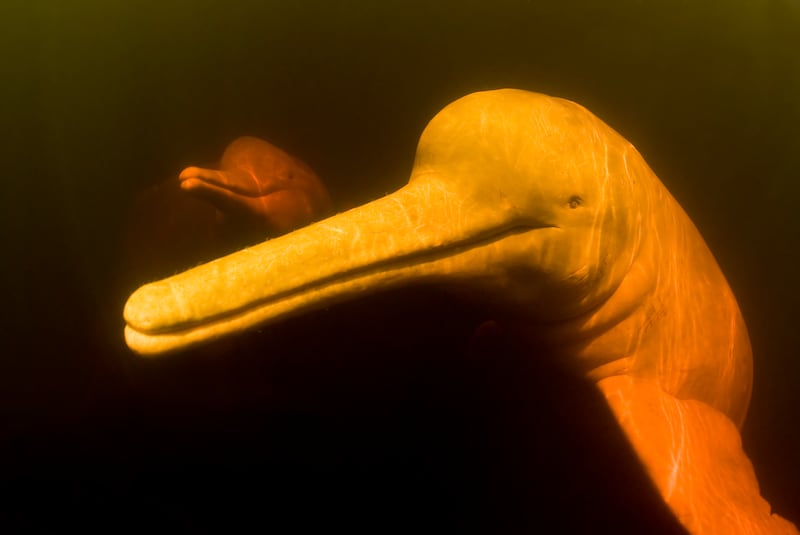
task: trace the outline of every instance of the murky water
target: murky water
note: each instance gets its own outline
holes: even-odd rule
[[[766,496],[780,514],[799,521],[800,431],[794,412],[800,401],[795,385],[800,376],[796,317],[799,225],[794,217],[800,144],[800,12],[796,2],[646,2],[629,0],[601,6],[592,2],[304,2],[60,2],[6,3],[0,47],[5,53],[0,100],[3,104],[2,273],[0,401],[9,480],[24,500],[37,498],[40,487],[75,514],[112,496],[171,519],[193,518],[193,499],[212,507],[197,489],[210,482],[256,484],[240,474],[252,469],[267,486],[270,470],[280,470],[278,482],[295,485],[286,495],[305,496],[309,489],[292,478],[292,470],[333,493],[342,488],[321,472],[379,487],[380,478],[366,475],[370,466],[387,466],[366,454],[365,465],[310,444],[304,454],[294,450],[306,441],[343,440],[336,447],[353,446],[331,429],[382,418],[380,414],[352,413],[357,401],[343,401],[345,416],[316,413],[327,389],[343,392],[317,376],[314,394],[289,396],[276,381],[295,381],[299,372],[241,354],[224,366],[210,355],[153,363],[133,357],[123,346],[121,307],[133,281],[123,278],[122,248],[134,195],[187,167],[215,161],[234,137],[251,134],[271,141],[310,164],[323,179],[340,211],[398,189],[408,178],[418,137],[428,120],[449,101],[476,90],[512,86],[578,100],[633,142],[697,224],[729,279],[748,323],[755,353],[755,389],[744,438]],[[434,476],[419,435],[439,421],[433,418],[421,425],[380,423],[379,454],[402,456],[389,472],[406,491],[388,495],[397,500],[434,480],[443,485],[446,505],[480,502],[479,494],[453,492],[462,457]],[[410,354],[458,340],[473,318],[467,314],[439,336],[387,312],[384,319],[400,324],[381,338],[371,332],[367,350],[346,345],[337,351],[372,355],[407,328],[427,333]],[[343,308],[344,325],[326,319],[269,333],[285,346],[295,345],[316,327],[334,337],[337,329],[354,334],[361,307]],[[408,458],[386,443],[400,439],[397,428],[409,434]],[[419,386],[423,373],[405,382],[381,383],[382,370],[366,373],[381,385]],[[258,464],[257,446],[289,461]],[[437,435],[436,447],[452,447],[460,430]],[[134,498],[163,483],[167,490],[152,500]],[[162,502],[174,494],[188,493],[170,513]],[[454,303],[435,302],[430,309],[455,316]],[[275,446],[270,426],[292,436]],[[335,378],[360,373],[344,365],[331,372]],[[369,379],[352,388],[370,400]],[[326,494],[317,488],[309,502],[318,507]],[[184,457],[177,450],[196,446],[201,449]],[[304,355],[325,350],[306,343]],[[388,411],[393,399],[380,398],[379,406]],[[246,462],[225,464],[241,452]],[[419,468],[419,478],[402,476]],[[436,491],[424,496],[434,504]]]

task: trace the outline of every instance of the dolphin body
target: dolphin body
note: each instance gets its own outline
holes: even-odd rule
[[[752,380],[752,355],[745,325],[734,297],[718,265],[694,225],[631,144],[586,109],[570,101],[524,91],[507,89],[470,94],[447,106],[431,120],[420,139],[409,184],[391,195],[136,290],[125,305],[126,341],[133,350],[146,356],[169,352],[381,290],[428,283],[451,290],[485,309],[488,317],[538,355],[543,350],[562,359],[597,384],[666,503],[691,533],[799,533],[791,523],[772,513],[760,494],[752,466],[742,449],[739,431],[748,407]]]

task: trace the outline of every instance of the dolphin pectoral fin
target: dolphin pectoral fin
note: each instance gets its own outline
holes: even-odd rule
[[[705,403],[694,400],[681,400],[667,394],[652,382],[628,376],[615,376],[601,380],[598,385],[639,457],[665,500],[682,523],[693,533],[736,533],[797,534],[795,526],[781,517],[770,513],[770,506],[761,496],[753,467],[742,448],[741,439],[736,427],[730,419]]]

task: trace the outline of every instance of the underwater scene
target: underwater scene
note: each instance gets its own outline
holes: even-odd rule
[[[800,515],[800,363],[798,319],[800,223],[794,219],[800,145],[800,4],[794,1],[557,1],[325,2],[228,1],[113,2],[9,1],[0,7],[4,181],[0,189],[3,311],[0,332],[0,437],[3,528],[10,533],[47,532],[73,527],[92,531],[303,532],[322,528],[366,532],[565,533],[796,533]]]

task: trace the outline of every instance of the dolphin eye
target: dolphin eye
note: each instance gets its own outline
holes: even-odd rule
[[[568,204],[569,208],[574,209],[578,208],[581,205],[583,201],[581,197],[576,195],[574,195],[569,198]]]

